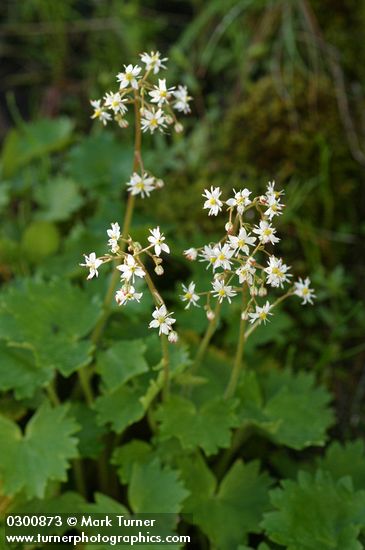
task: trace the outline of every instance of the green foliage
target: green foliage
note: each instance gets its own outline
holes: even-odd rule
[[[326,438],[326,431],[333,421],[333,415],[328,406],[331,396],[324,387],[314,387],[314,378],[312,374],[303,372],[294,374],[289,371],[270,371],[258,379],[255,373],[247,371],[239,389],[241,404],[238,410],[239,419],[246,424],[255,426],[266,433],[271,439],[277,443],[299,450],[312,445],[324,445]]]
[[[76,211],[80,208],[84,201],[81,195],[77,185],[73,180],[61,177],[48,181],[45,185],[38,187],[35,191],[35,198],[38,204],[41,208],[37,215],[39,219],[53,222],[66,220]]]
[[[259,524],[264,511],[268,509],[269,500],[268,491],[271,481],[267,473],[259,473],[259,462],[244,463],[240,461],[236,461],[218,486],[215,478],[201,458],[198,455],[195,459],[185,458],[181,464],[184,480],[188,489],[193,494],[185,501],[184,512],[192,514],[192,519],[219,549],[228,550],[235,547],[246,538],[248,533],[255,533],[260,532]]]
[[[5,495],[13,495],[23,491],[28,498],[37,497],[41,499],[44,495],[47,483],[52,480],[65,481],[67,470],[69,466],[69,460],[77,456],[77,439],[72,435],[79,430],[75,421],[67,416],[67,406],[52,408],[45,402],[34,415],[27,425],[24,435],[15,423],[4,417],[0,417],[0,437],[1,447],[7,451],[0,456],[0,476],[2,483],[2,489]]]
[[[30,262],[39,263],[47,257],[55,253],[59,247],[60,241],[60,236],[57,227],[52,223],[45,221],[33,221],[26,229],[22,237],[21,246],[22,251]]]
[[[207,455],[214,454],[221,448],[225,448],[230,445],[232,428],[237,427],[238,422],[234,412],[235,403],[231,401],[227,402],[222,399],[215,399],[205,404],[197,410],[192,402],[176,395],[174,395],[169,398],[168,402],[163,404],[156,413],[156,418],[161,422],[160,429],[160,437],[164,439],[172,437],[177,437],[180,441],[184,449],[191,450],[198,446],[202,448]]]
[[[148,371],[148,365],[144,357],[146,346],[142,340],[128,340],[117,342],[111,347],[98,355],[96,367],[96,371],[100,374],[102,380],[107,390],[111,391],[116,389],[132,378]]]
[[[341,550],[345,548],[349,550],[360,550],[362,546],[358,539],[360,531],[365,526],[365,491],[354,492],[352,485],[348,478],[343,478],[336,482],[327,474],[319,471],[313,476],[303,472],[299,473],[297,482],[291,481],[282,481],[282,489],[274,489],[270,494],[275,511],[267,513],[262,523],[271,540],[283,545],[289,550],[311,550],[315,548],[319,550],[332,549]]]

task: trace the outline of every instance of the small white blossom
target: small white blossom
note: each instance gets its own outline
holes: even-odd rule
[[[205,189],[202,196],[208,199],[204,202],[203,209],[209,209],[208,216],[212,215],[216,216],[222,209],[223,203],[220,199],[220,196],[222,192],[220,188],[211,186],[210,191]]]
[[[237,192],[233,189],[234,194],[234,198],[231,198],[226,201],[226,204],[230,207],[235,207],[237,208],[237,212],[241,215],[243,214],[245,207],[246,207],[251,204],[251,199],[250,201],[249,196],[252,192],[245,188],[245,189],[242,190]]]
[[[162,250],[163,251],[167,253],[170,253],[170,250],[167,244],[164,243],[165,239],[164,235],[160,232],[160,228],[158,226],[157,228],[150,230],[151,236],[148,237],[148,241],[154,246],[155,254],[156,256],[160,256]]]
[[[274,216],[282,214],[282,210],[284,206],[275,196],[269,196],[267,202],[268,209],[264,212],[264,213],[271,221]]]
[[[289,279],[292,275],[288,274],[287,271],[291,268],[283,263],[281,259],[277,258],[274,256],[270,256],[269,260],[268,265],[264,270],[267,275],[267,283],[273,287],[278,287],[283,288],[283,283],[289,281]]]
[[[173,96],[175,97],[175,101],[173,105],[173,106],[177,111],[182,112],[186,114],[190,113],[191,111],[189,104],[189,103],[192,99],[192,97],[188,95],[188,91],[186,86],[183,86],[179,85],[177,90],[173,91]]]
[[[273,314],[269,311],[271,306],[268,300],[262,307],[256,305],[256,309],[254,313],[250,313],[248,314],[250,318],[250,323],[254,323],[258,320],[260,325],[263,321],[265,325],[268,320],[268,315],[272,315]]]
[[[198,251],[194,248],[190,248],[186,250],[184,250],[184,254],[188,260],[193,261],[195,261],[198,255]]]
[[[117,266],[117,268],[121,273],[121,278],[127,281],[132,280],[133,283],[136,276],[142,278],[146,275],[143,269],[137,262],[131,254],[127,254],[124,260],[123,264]]]
[[[159,83],[158,86],[154,86],[153,90],[148,93],[151,97],[151,103],[156,103],[159,105],[157,106],[161,106],[165,103],[168,103],[168,101],[171,95],[171,93],[174,89],[174,87],[172,87],[168,89],[166,87],[166,80],[164,79],[159,79]]]
[[[163,63],[169,59],[167,58],[160,58],[160,52],[156,51],[157,52],[151,51],[151,53],[150,54],[146,53],[140,54],[141,60],[146,66],[146,70],[149,71],[153,69],[154,74],[158,73],[160,69],[166,69],[166,67]]]
[[[213,268],[213,272],[215,270],[219,249],[217,245],[213,247],[209,245],[205,245],[203,249],[199,254],[200,258],[199,262],[204,262],[204,261],[208,262],[207,269],[211,266]]]
[[[218,302],[222,302],[225,297],[227,299],[230,304],[231,302],[231,298],[235,296],[236,296],[237,293],[233,290],[233,287],[229,285],[225,285],[224,281],[222,281],[218,279],[217,279],[212,282],[212,284],[215,294],[213,292],[213,296],[218,298]]]
[[[160,108],[156,110],[153,106],[150,110],[144,110],[141,120],[142,131],[146,131],[149,130],[152,135],[157,128],[161,130],[166,127],[165,120],[165,116]]]
[[[137,65],[133,66],[132,64],[127,65],[129,66],[124,65],[124,72],[117,73],[117,80],[120,84],[120,89],[126,88],[130,86],[134,89],[138,89],[138,78],[140,78],[139,74],[142,68]]]
[[[247,233],[246,229],[242,227],[239,232],[237,236],[230,235],[228,236],[229,242],[229,246],[235,251],[237,256],[241,251],[247,255],[249,255],[249,246],[253,246],[256,240],[256,237],[251,236]]]
[[[114,239],[117,240],[119,239],[121,235],[120,228],[119,224],[117,222],[111,224],[111,229],[109,229],[107,230],[107,234],[110,239]]]
[[[263,221],[260,221],[259,226],[255,226],[253,230],[253,232],[257,234],[259,237],[260,241],[264,244],[270,242],[273,244],[277,243],[280,239],[279,238],[275,236],[276,230],[271,224],[266,221],[261,220]]]
[[[242,285],[245,281],[249,285],[253,285],[253,278],[256,271],[256,269],[253,264],[254,264],[254,260],[252,258],[248,258],[246,262],[237,269],[235,273],[239,276],[239,281]]]
[[[138,195],[140,194],[142,198],[150,196],[150,192],[155,189],[155,179],[153,176],[149,176],[145,172],[142,176],[135,172],[134,172],[131,177],[129,182],[127,182],[127,188],[129,192],[133,195]]]
[[[225,270],[231,270],[231,263],[230,259],[232,258],[234,251],[230,248],[228,244],[226,244],[222,247],[219,243],[215,248],[214,246],[213,254],[216,259],[213,266],[213,270],[217,269],[217,268],[221,267]]]
[[[88,256],[84,254],[85,262],[85,263],[79,265],[81,266],[89,268],[89,274],[87,278],[88,280],[93,278],[94,276],[98,277],[98,269],[100,265],[102,265],[103,261],[102,260],[97,258],[95,253],[93,252]]]
[[[159,335],[163,334],[168,335],[172,329],[171,325],[175,323],[175,319],[171,317],[173,313],[168,313],[165,306],[156,307],[156,308],[152,315],[153,319],[149,324],[149,328],[159,328]]]
[[[168,336],[168,341],[171,343],[175,343],[177,342],[179,338],[177,332],[175,331],[171,331]]]
[[[117,291],[115,295],[115,299],[119,306],[120,305],[124,305],[129,301],[135,301],[139,302],[143,294],[144,293],[138,293],[136,292],[134,287],[129,285],[124,285],[121,289]]]
[[[93,119],[98,119],[102,122],[104,126],[108,123],[107,122],[111,120],[111,114],[106,111],[104,107],[105,106],[101,106],[101,100],[91,100],[90,102],[94,110],[94,114],[90,117]]]
[[[316,296],[313,289],[309,288],[311,283],[310,279],[308,277],[303,281],[300,277],[297,283],[296,281],[294,284],[295,291],[294,289],[294,294],[298,296],[304,300],[300,303],[304,304],[303,305],[308,303],[313,304],[313,300]]]
[[[104,99],[105,103],[105,107],[110,108],[115,114],[119,113],[123,115],[127,112],[127,106],[124,104],[129,100],[125,99],[122,99],[122,98],[119,92],[113,93],[114,92],[110,92],[105,95]]]
[[[284,192],[283,190],[279,191],[276,191],[275,188],[275,181],[271,181],[273,182],[268,182],[266,194],[267,201],[268,200],[273,197],[274,198],[278,199],[280,196],[284,194]]]
[[[199,307],[197,303],[200,298],[195,292],[195,284],[196,283],[192,282],[187,287],[183,284],[182,283],[182,287],[184,294],[180,296],[181,300],[187,302],[185,309],[189,309],[190,305],[194,306]]]

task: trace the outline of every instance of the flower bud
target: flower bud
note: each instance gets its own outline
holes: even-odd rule
[[[177,332],[175,331],[171,331],[168,336],[168,341],[171,343],[175,343],[177,342],[179,338]]]
[[[258,290],[256,286],[254,285],[250,287],[250,294],[252,297],[257,295],[258,294]]]
[[[241,314],[241,319],[244,321],[248,320],[249,316],[248,318],[248,313],[247,311],[243,311]]]
[[[156,265],[155,269],[154,270],[156,274],[160,276],[161,275],[164,273],[164,270],[162,266],[160,265]]]
[[[184,129],[183,125],[180,123],[176,123],[174,127],[176,133],[182,133]]]
[[[267,295],[267,291],[266,287],[262,286],[261,286],[258,291],[258,295],[261,297],[263,297]]]
[[[198,253],[196,249],[194,248],[190,248],[186,250],[185,249],[184,254],[188,260],[192,261],[196,260]]]
[[[231,223],[230,221],[225,224],[225,231],[226,229],[227,233],[232,234],[233,228],[234,227],[232,223],[232,221]]]
[[[163,180],[161,179],[156,179],[155,184],[156,189],[160,189],[164,187],[164,185],[165,185]]]
[[[165,118],[165,122],[169,125],[171,125],[174,121],[173,117],[171,115],[167,115]]]
[[[214,320],[215,318],[215,313],[211,310],[209,309],[206,314],[207,315],[207,319],[210,321]]]

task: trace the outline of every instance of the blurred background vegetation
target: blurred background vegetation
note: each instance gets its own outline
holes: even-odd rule
[[[158,49],[169,58],[169,83],[186,82],[194,98],[192,115],[186,123],[184,136],[158,136],[146,139],[144,159],[153,173],[166,181],[166,188],[141,204],[136,220],[142,236],[152,223],[160,223],[177,252],[169,261],[163,283],[172,300],[180,281],[202,277],[178,255],[185,247],[213,240],[219,226],[202,214],[201,190],[211,185],[220,185],[228,194],[233,187],[247,186],[257,193],[273,178],[286,193],[287,208],[278,226],[282,238],[278,251],[301,277],[311,272],[318,299],[315,307],[303,309],[293,300],[263,332],[258,330],[246,352],[252,365],[263,361],[314,371],[333,391],[338,422],[333,435],[342,438],[365,435],[365,319],[364,304],[365,170],[365,3],[352,0],[173,0],[169,2],[130,0],[4,0],[0,7],[1,94],[0,135],[3,142],[0,189],[0,276],[3,284],[20,277],[69,278],[82,285],[85,275],[78,266],[84,252],[104,252],[106,227],[123,216],[123,183],[130,177],[132,158],[132,133],[91,123],[89,99],[101,97],[107,89],[115,87],[115,75],[125,63],[136,63],[140,52]],[[214,342],[222,353],[232,353],[238,320],[227,314]],[[201,312],[181,312],[181,323],[189,338],[192,327],[201,332],[205,323]],[[90,293],[104,293],[105,278],[94,283]]]

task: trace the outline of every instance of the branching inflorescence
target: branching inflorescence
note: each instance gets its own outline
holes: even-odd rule
[[[274,218],[282,214],[284,206],[280,200],[284,192],[275,190],[275,182],[269,182],[265,194],[251,199],[252,192],[246,188],[233,192],[233,196],[226,201],[222,200],[222,190],[218,187],[207,188],[203,194],[204,200],[203,208],[208,210],[208,216],[217,216],[225,209],[228,216],[223,237],[216,243],[210,243],[198,248],[188,248],[184,253],[189,260],[194,261],[198,259],[212,269],[213,276],[210,289],[198,292],[193,281],[186,285],[182,284],[182,299],[186,309],[192,306],[199,307],[200,300],[204,297],[208,326],[198,350],[194,365],[198,366],[216,329],[223,300],[230,303],[241,295],[241,317],[237,350],[234,366],[226,391],[226,398],[234,393],[242,365],[242,357],[245,341],[259,324],[268,322],[275,306],[293,294],[299,296],[304,304],[311,303],[315,296],[308,278],[295,282],[279,297],[272,301],[267,297],[269,288],[284,289],[284,285],[291,282],[290,267],[270,251],[279,240],[273,222]],[[115,92],[107,92],[103,100],[90,101],[95,111],[91,118],[98,118],[104,125],[113,120],[122,128],[128,128],[128,106],[134,105],[135,145],[133,171],[130,179],[127,183],[128,198],[123,228],[115,221],[107,231],[110,252],[98,258],[94,252],[85,256],[85,262],[81,265],[89,268],[88,280],[98,275],[98,269],[102,264],[113,261],[115,268],[104,304],[106,313],[96,328],[94,342],[98,338],[113,297],[121,307],[132,301],[140,301],[144,294],[136,290],[137,279],[144,279],[156,305],[148,328],[157,328],[161,337],[167,380],[168,358],[166,338],[173,344],[179,339],[173,327],[175,320],[155,286],[144,262],[146,256],[152,259],[157,276],[163,274],[162,255],[171,252],[159,227],[150,229],[144,246],[134,241],[129,232],[135,197],[146,198],[155,190],[163,187],[163,181],[155,177],[144,167],[141,148],[142,132],[167,132],[170,127],[180,133],[184,128],[176,118],[175,111],[186,114],[190,112],[189,103],[191,99],[185,86],[167,87],[165,79],[158,79],[158,85],[152,81],[156,74],[165,67],[166,58],[161,59],[160,52],[141,53],[141,59],[145,66],[144,73],[139,65],[124,65],[124,71],[118,74],[119,90]],[[253,217],[252,212],[257,213],[257,222],[249,222]],[[117,290],[118,278],[123,285]]]

